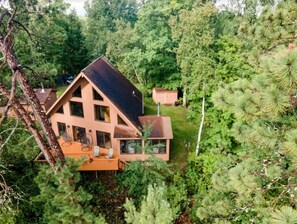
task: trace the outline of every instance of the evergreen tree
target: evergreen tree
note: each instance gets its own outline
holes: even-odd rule
[[[170,204],[167,200],[166,193],[166,188],[164,184],[160,186],[154,185],[148,185],[148,191],[147,196],[142,200],[139,212],[137,210],[135,206],[131,200],[127,200],[124,206],[126,210],[125,215],[125,219],[127,223],[137,224],[156,223],[168,224],[173,223],[173,213]]]
[[[54,173],[48,166],[43,166],[36,178],[36,182],[40,189],[40,194],[31,200],[44,203],[43,220],[46,223],[96,223],[100,224],[105,222],[103,216],[96,216],[92,213],[92,209],[87,203],[92,199],[92,195],[88,194],[82,187],[77,185],[80,179],[80,176],[76,169],[81,165],[73,160],[68,160],[60,173]]]
[[[290,50],[280,47],[271,55],[263,58],[262,66],[264,71],[261,75],[257,75],[250,81],[246,79],[241,79],[230,84],[222,85],[213,97],[216,106],[233,113],[236,119],[232,129],[235,139],[241,143],[242,147],[235,150],[217,163],[219,167],[212,177],[212,188],[202,202],[202,206],[198,210],[197,215],[202,220],[215,220],[219,218],[231,221],[244,222],[252,220],[259,222],[268,219],[273,205],[277,207],[281,205],[294,206],[296,202],[295,195],[295,187],[297,183],[294,173],[296,166],[296,136],[295,113],[296,104],[295,100],[297,79],[297,49]],[[219,205],[221,209],[215,210]]]

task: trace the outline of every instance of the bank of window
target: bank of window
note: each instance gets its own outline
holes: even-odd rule
[[[140,154],[142,153],[141,140],[120,140],[120,146],[121,154]]]
[[[65,133],[66,131],[66,124],[61,122],[57,122],[58,131],[59,135],[61,135]]]
[[[103,121],[106,122],[110,122],[110,112],[109,107],[105,106],[94,105],[95,115],[95,120]]]
[[[82,97],[81,88],[81,86],[80,86],[73,92],[72,96],[75,97]]]
[[[76,102],[70,101],[70,109],[71,115],[75,116],[84,117],[83,104],[79,102]]]
[[[152,151],[155,154],[165,154],[166,152],[166,140],[150,140],[149,144],[151,145]]]
[[[103,148],[110,148],[112,147],[111,142],[111,140],[110,133],[103,132],[99,131],[96,131],[97,142],[98,146],[102,147]]]
[[[64,110],[62,105],[57,111],[56,113],[59,113],[64,114]]]
[[[93,98],[94,100],[98,100],[103,101],[103,97],[94,89],[93,90]]]
[[[80,141],[81,138],[85,136],[86,136],[86,129],[82,127],[74,126],[73,127],[73,137],[74,141]]]

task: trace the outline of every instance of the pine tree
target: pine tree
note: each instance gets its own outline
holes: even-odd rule
[[[92,223],[101,224],[105,223],[103,216],[96,216],[92,213],[92,209],[89,205],[90,200],[92,199],[92,195],[88,194],[78,183],[80,179],[80,175],[77,170],[82,161],[78,163],[73,160],[68,159],[61,172],[55,174],[50,168],[44,165],[36,178],[36,182],[40,189],[40,194],[32,199],[33,201],[42,203],[44,204],[43,219],[44,223],[53,223],[51,224],[60,223],[66,224],[77,223]]]
[[[146,197],[145,196],[141,203],[140,210],[138,212],[135,206],[131,200],[127,200],[124,206],[126,210],[125,215],[125,219],[127,223],[138,224],[157,223],[168,224],[173,223],[173,213],[170,204],[167,200],[166,193],[166,188],[164,184],[160,186],[154,185],[148,185],[148,193]]]
[[[297,49],[287,49],[282,46],[267,56],[263,57],[262,61],[263,73],[250,80],[241,79],[230,84],[222,84],[213,97],[215,105],[219,108],[233,113],[236,119],[232,129],[235,138],[242,146],[216,163],[220,168],[215,172],[212,178],[212,189],[202,202],[202,207],[198,209],[197,216],[203,220],[214,220],[217,216],[224,220],[245,222],[252,220],[266,220],[271,212],[271,207],[283,205],[292,206],[296,203],[296,191],[297,181],[295,173],[297,159],[296,154],[296,104],[295,99],[297,92]],[[219,205],[224,209],[214,209]]]

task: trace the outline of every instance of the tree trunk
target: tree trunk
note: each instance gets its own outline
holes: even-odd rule
[[[183,89],[183,99],[182,106],[185,107],[186,107],[187,103],[187,89],[185,86]]]
[[[41,148],[46,158],[50,165],[54,168],[57,161],[65,162],[64,155],[58,142],[54,132],[51,127],[51,125],[38,99],[37,98],[33,89],[27,80],[25,73],[14,52],[13,47],[13,41],[12,34],[14,26],[13,25],[13,20],[15,13],[11,15],[7,10],[4,10],[0,17],[0,24],[3,25],[3,17],[10,15],[9,20],[7,26],[7,30],[5,34],[2,33],[0,39],[0,50],[4,57],[4,62],[7,63],[11,70],[13,75],[13,82],[16,80],[22,90],[26,100],[31,107],[34,115],[36,119],[39,123],[43,132],[44,137],[41,136],[27,111],[26,112],[12,93],[12,100],[14,104],[15,112],[19,118],[33,135],[37,143]],[[3,85],[1,85],[2,93],[6,96],[11,95],[5,89]]]
[[[197,157],[199,153],[199,149],[201,138],[202,130],[204,121],[205,113],[205,97],[203,97],[201,113],[202,114],[201,119],[200,125],[198,133],[197,141],[196,150],[196,155]]]
[[[12,101],[12,106],[15,113],[17,117],[32,134],[33,135],[35,140],[38,145],[42,150],[44,154],[46,159],[52,168],[55,169],[55,166],[54,166],[56,162],[50,151],[50,149],[40,134],[35,124],[28,113],[24,108],[19,102],[18,100],[14,99]],[[0,82],[0,91],[6,98],[10,98],[10,94],[2,84]]]

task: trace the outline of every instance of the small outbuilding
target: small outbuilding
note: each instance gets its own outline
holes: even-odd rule
[[[157,104],[157,103],[170,105],[174,105],[178,99],[178,91],[176,90],[166,90],[162,88],[153,88],[153,91],[152,96],[155,103]]]

